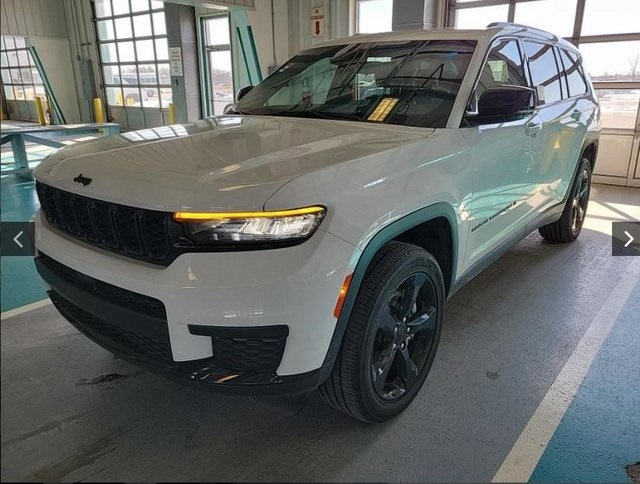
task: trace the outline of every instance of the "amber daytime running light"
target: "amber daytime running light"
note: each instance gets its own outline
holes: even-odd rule
[[[185,225],[188,237],[196,243],[208,245],[223,244],[245,244],[294,241],[307,239],[316,231],[326,213],[325,208],[320,206],[312,206],[298,209],[258,212],[174,212],[173,219]]]

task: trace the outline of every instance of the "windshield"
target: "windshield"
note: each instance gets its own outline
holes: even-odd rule
[[[248,93],[236,106],[234,112],[240,114],[308,117],[351,120],[436,128],[445,126],[475,47],[475,41],[455,41],[431,40],[425,41],[363,43],[313,48],[297,55]]]

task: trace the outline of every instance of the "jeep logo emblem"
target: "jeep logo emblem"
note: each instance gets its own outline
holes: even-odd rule
[[[92,182],[92,178],[84,177],[82,173],[77,176],[78,177],[73,178],[73,180],[74,182],[82,184],[83,186],[87,186],[88,185]]]

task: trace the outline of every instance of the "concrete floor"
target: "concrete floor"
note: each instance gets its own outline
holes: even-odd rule
[[[315,396],[302,414],[289,418],[272,412],[263,402],[199,392],[146,373],[112,356],[78,333],[49,306],[1,321],[2,404],[1,431],[2,480],[231,481],[365,480],[386,481],[490,481],[590,325],[632,263],[631,258],[611,257],[610,221],[640,219],[640,190],[595,186],[584,231],[575,244],[563,245],[546,244],[536,233],[529,236],[450,300],[438,356],[425,386],[409,409],[397,419],[382,425],[365,425],[325,407]],[[623,390],[608,417],[630,429],[640,428],[640,390],[637,386],[640,350],[639,281],[602,351],[605,362],[591,368],[584,385],[614,376]],[[592,453],[580,460],[587,480],[625,480],[624,465],[640,459],[639,433],[628,431],[623,435],[606,436],[620,446],[614,458],[602,461],[587,441],[575,452]],[[560,458],[545,454],[533,478],[554,480],[584,478],[565,467],[577,458],[566,450],[573,447],[553,441],[548,449],[566,449]],[[94,377],[117,372],[125,377],[104,383],[89,384]],[[605,435],[610,426],[593,426],[603,414],[598,412],[582,425],[600,428]],[[558,459],[565,465],[564,473],[554,470]],[[557,435],[572,430],[561,426]]]

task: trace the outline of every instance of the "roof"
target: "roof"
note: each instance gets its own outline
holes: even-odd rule
[[[515,35],[539,40],[552,41],[572,50],[576,49],[574,45],[553,34],[540,29],[520,24],[504,22],[496,22],[488,25],[486,29],[476,29],[472,30],[447,28],[443,29],[416,29],[370,34],[358,34],[345,38],[329,40],[316,45],[337,45],[349,43],[381,42],[390,41],[433,40],[489,40],[499,35]]]

